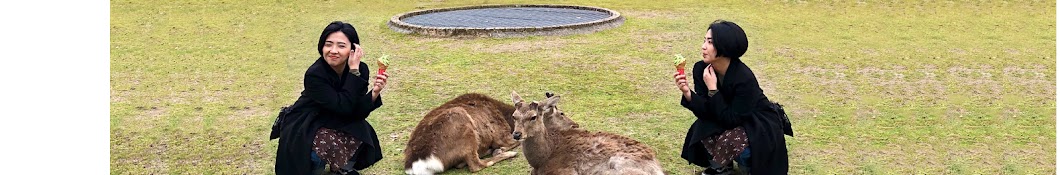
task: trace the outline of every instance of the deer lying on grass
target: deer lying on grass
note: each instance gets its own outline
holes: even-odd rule
[[[470,93],[462,95],[445,103],[429,112],[420,122],[413,131],[405,149],[405,164],[406,174],[431,174],[438,173],[450,168],[467,166],[471,172],[476,172],[499,161],[514,157],[518,153],[507,151],[519,145],[511,136],[513,120],[511,117],[514,107],[481,94]],[[480,159],[481,155],[487,155],[492,154],[490,158]]]
[[[660,175],[665,174],[660,164],[655,158],[654,152],[647,146],[632,139],[614,134],[598,132],[591,132],[581,129],[549,129],[545,123],[557,123],[548,121],[550,117],[554,117],[564,114],[555,107],[561,96],[554,96],[547,98],[544,103],[535,102],[526,102],[514,91],[511,96],[515,104],[515,110],[512,115],[515,120],[513,137],[521,142],[525,156],[533,170],[532,174],[543,175],[560,174],[564,175],[573,174],[643,174]]]
[[[445,103],[429,112],[420,122],[412,133],[405,151],[405,164],[406,174],[435,174],[454,167],[459,168],[467,166],[471,172],[476,172],[499,161],[514,157],[517,152],[507,152],[520,144],[511,137],[514,120],[511,115],[514,111],[514,106],[506,104],[481,94],[470,93],[462,95]],[[577,128],[577,124],[557,110],[557,116],[549,119],[547,128],[554,128],[558,130]],[[480,159],[481,155],[493,155],[485,160]],[[551,96],[550,92],[545,96]]]

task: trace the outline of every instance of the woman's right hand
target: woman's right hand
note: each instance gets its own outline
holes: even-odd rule
[[[675,72],[674,77],[675,83],[678,88],[682,93],[682,94],[685,98],[686,99],[691,99],[691,93],[688,85],[687,76],[678,72]]]
[[[354,48],[354,50],[350,55],[350,56],[347,61],[349,66],[351,70],[359,69],[359,65],[364,54],[363,49],[358,45],[360,44],[353,44]]]

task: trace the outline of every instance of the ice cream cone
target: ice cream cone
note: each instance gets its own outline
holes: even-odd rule
[[[378,74],[383,74],[386,70],[389,64],[388,55],[384,55],[377,59],[377,64],[379,71],[378,69]]]
[[[677,70],[679,74],[684,74],[685,70],[686,60],[681,54],[675,54],[675,58],[674,63],[675,67]]]

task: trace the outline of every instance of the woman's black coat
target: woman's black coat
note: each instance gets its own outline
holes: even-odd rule
[[[359,64],[360,76],[352,75],[346,67],[340,77],[321,57],[305,72],[304,83],[304,89],[299,98],[292,107],[293,109],[283,123],[277,154],[275,168],[276,174],[308,174],[312,171],[310,155],[314,134],[321,126],[342,131],[353,135],[355,139],[364,143],[358,150],[354,169],[364,169],[382,159],[382,154],[375,130],[366,120],[370,113],[382,105],[381,95],[375,101],[371,101],[371,94],[367,93],[369,89],[369,71],[367,65],[363,62]]]
[[[682,97],[681,104],[692,112],[698,118],[689,129],[684,142],[681,157],[694,164],[704,167],[709,167],[710,156],[701,141],[709,136],[717,135],[724,131],[739,126],[743,126],[750,142],[751,151],[750,166],[753,174],[786,174],[788,169],[788,157],[784,134],[791,135],[790,124],[783,119],[781,113],[776,110],[777,106],[770,102],[763,93],[752,71],[738,59],[732,59],[723,80],[719,86],[718,92],[712,97],[707,96],[708,89],[704,83],[702,76],[707,64],[702,61],[695,63],[691,77],[695,83],[695,91],[700,93],[693,93],[690,101]]]

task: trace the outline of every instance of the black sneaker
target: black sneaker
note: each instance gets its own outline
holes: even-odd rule
[[[707,168],[699,174],[704,175],[731,175],[735,174],[735,171],[730,167],[723,167],[719,168]]]

